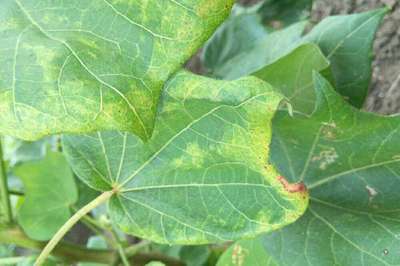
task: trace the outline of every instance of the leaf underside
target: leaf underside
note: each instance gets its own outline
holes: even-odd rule
[[[281,98],[271,87],[259,79],[251,77],[231,82],[213,80],[180,71],[168,84],[163,95],[154,134],[148,143],[144,143],[134,135],[118,132],[104,132],[83,136],[63,136],[64,148],[71,165],[78,176],[91,187],[103,191],[118,187],[119,193],[111,199],[109,208],[112,219],[126,232],[161,243],[176,244],[196,244],[218,242],[252,236],[279,228],[297,219],[305,210],[307,203],[307,192],[302,190],[289,192],[279,181],[279,175],[272,166],[265,163],[268,157],[268,146],[271,135],[270,123]]]
[[[79,133],[111,129],[131,132],[146,140],[151,136],[160,94],[164,84],[185,62],[212,33],[228,14],[233,0],[191,0],[183,2],[176,0],[163,1],[155,0],[85,0],[56,1],[30,0],[3,0],[0,4],[0,62],[2,66],[0,70],[0,133],[30,140],[38,139],[43,136],[62,132]]]

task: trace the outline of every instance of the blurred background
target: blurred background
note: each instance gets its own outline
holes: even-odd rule
[[[400,113],[400,0],[315,0],[310,15],[312,23],[316,23],[328,16],[340,14],[349,14],[366,11],[381,7],[386,5],[392,7],[392,12],[386,16],[377,34],[374,46],[374,52],[373,73],[369,96],[364,107],[366,110],[386,114]],[[189,61],[187,66],[190,70],[202,74],[205,70],[200,59],[201,50],[199,53]],[[263,0],[238,0],[238,4],[249,7],[259,4]]]

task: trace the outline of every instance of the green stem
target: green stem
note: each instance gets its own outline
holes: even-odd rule
[[[29,259],[31,257],[26,257],[20,256],[22,257],[12,257],[4,258],[0,258],[0,265],[15,265],[19,263],[24,261],[25,260]]]
[[[111,264],[117,257],[117,255],[114,251],[106,250],[88,249],[84,247],[63,242],[61,242],[54,250],[53,254],[58,257],[69,262],[76,262],[80,261],[85,262],[90,262]],[[37,241],[30,239],[19,227],[15,227],[0,228],[0,244],[11,244],[16,245],[20,247],[35,250],[41,250],[46,246],[46,242]]]
[[[120,256],[120,258],[124,266],[128,266],[130,265],[127,258],[129,257],[126,255],[126,251],[124,249],[124,242],[120,237],[115,229],[113,225],[111,227],[111,233],[117,245],[118,252]],[[118,265],[119,261],[117,261],[116,260],[115,265]]]
[[[122,245],[119,242],[118,244],[118,252],[120,256],[122,262],[124,266],[130,266],[130,264],[124,250]]]
[[[108,191],[103,193],[91,202],[82,208],[71,217],[58,231],[48,243],[39,256],[35,262],[34,266],[39,266],[43,264],[52,251],[61,240],[64,236],[81,218],[87,214],[92,210],[107,201],[112,197],[115,192],[113,191]]]
[[[82,223],[95,234],[101,236],[105,241],[109,247],[113,248],[117,246],[117,245],[112,237],[111,238],[112,234],[108,234],[108,233],[111,229],[104,225],[103,225],[95,219],[93,218],[88,214],[84,216],[83,216],[81,220]],[[76,207],[72,207],[73,212],[76,212],[80,210]]]
[[[0,139],[0,199],[1,203],[0,212],[0,222],[7,223],[11,223],[13,219],[12,212],[9,195],[8,189],[7,178],[7,173],[3,158],[3,154],[1,138]]]
[[[20,191],[9,189],[8,192],[10,195],[19,196],[24,196],[25,194],[25,193]]]
[[[111,231],[111,226],[108,226],[103,224],[97,220],[93,218],[89,215],[86,215],[82,218],[85,220],[89,223],[91,224],[100,230],[107,231]],[[75,213],[77,210],[78,209],[75,209]]]
[[[99,263],[111,265],[119,258],[118,254],[113,250],[90,249],[77,245],[71,244],[64,242],[60,242],[52,253],[55,256],[71,264],[71,265],[78,262],[86,262]],[[0,227],[0,244],[13,244],[23,248],[35,250],[41,250],[47,244],[44,242],[36,241],[31,239],[18,227]],[[133,256],[129,256],[130,265],[135,266],[143,266],[152,261],[159,261],[169,266],[184,266],[185,264],[178,260],[159,253],[141,253]]]
[[[151,244],[151,242],[147,240],[146,240],[141,241],[141,242],[126,248],[125,251],[125,252],[128,257],[130,257],[136,254],[141,250],[147,247]]]
[[[86,217],[88,217],[88,215],[84,215],[86,216],[82,217],[81,222],[90,230],[96,235],[102,237],[109,247],[115,247],[116,245],[111,237],[108,237],[107,233],[101,229],[100,229],[87,220]]]

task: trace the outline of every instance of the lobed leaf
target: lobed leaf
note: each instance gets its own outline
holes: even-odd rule
[[[335,16],[327,17],[320,23],[307,35],[303,39],[304,42],[312,42],[317,44],[331,63],[332,70],[335,83],[335,87],[339,93],[346,97],[350,103],[356,107],[361,108],[367,96],[372,73],[372,50],[375,34],[383,18],[388,11],[387,7],[375,10],[357,14]]]
[[[115,189],[119,191],[112,199],[109,206],[110,216],[125,232],[160,243],[175,244],[199,244],[217,242],[249,237],[279,228],[296,220],[304,211],[307,205],[307,193],[300,184],[296,185],[289,185],[271,165],[265,163],[268,157],[271,134],[270,122],[282,97],[268,85],[259,79],[251,77],[231,82],[214,80],[180,71],[168,84],[164,92],[153,137],[146,144],[132,134],[117,132],[99,132],[95,134],[83,136],[64,136],[63,143],[70,164],[78,176],[90,186],[101,191]]]
[[[79,0],[57,1],[17,0],[3,0],[0,4],[0,61],[2,65],[0,74],[0,133],[28,140],[38,139],[43,136],[62,132],[79,133],[111,129],[131,132],[146,140],[151,136],[159,98],[164,84],[185,62],[212,33],[217,26],[228,14],[234,0],[189,0],[184,2],[175,0],[166,1],[152,0]]]
[[[361,107],[365,100],[368,90],[371,77],[372,47],[375,34],[381,21],[389,9],[384,8],[358,14],[327,17],[318,24],[306,35],[301,37],[305,24],[301,22],[269,34],[264,34],[262,39],[253,43],[251,38],[234,38],[235,47],[244,47],[231,57],[225,57],[223,61],[210,58],[216,54],[229,55],[226,51],[233,46],[227,38],[223,39],[219,35],[233,32],[232,24],[224,24],[215,34],[206,47],[203,60],[206,66],[212,71],[211,75],[221,78],[231,79],[253,74],[261,71],[265,68],[286,56],[300,46],[306,43],[314,43],[318,45],[331,64],[334,84],[339,93],[346,97],[350,103],[357,107]],[[221,40],[227,41],[228,44],[220,44]],[[236,28],[241,26],[234,24]],[[237,23],[241,22],[237,18]]]
[[[265,237],[265,243],[268,253],[281,265],[398,265],[400,255],[399,242],[400,229],[399,194],[396,189],[400,184],[399,134],[400,116],[385,117],[356,110],[344,101],[323,77],[316,75],[315,80],[318,98],[315,112],[310,116],[295,114],[294,118],[283,112],[278,112],[273,122],[273,137],[271,147],[271,162],[292,182],[304,181],[310,192],[310,204],[306,213],[296,223]]]

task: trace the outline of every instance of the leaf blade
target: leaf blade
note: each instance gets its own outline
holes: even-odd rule
[[[18,221],[21,226],[29,237],[38,240],[49,240],[64,223],[70,218],[71,212],[70,207],[78,200],[78,196],[72,172],[63,156],[59,153],[49,152],[45,158],[41,160],[28,162],[16,167],[14,171],[17,176],[21,178],[24,184],[26,193],[26,197],[18,212]]]
[[[309,34],[304,37],[305,42],[313,42],[320,46],[322,51],[331,62],[333,75],[335,82],[335,87],[339,93],[348,98],[349,102],[360,109],[363,105],[367,95],[372,73],[372,48],[375,35],[381,22],[388,11],[388,7],[375,10],[357,14],[328,17],[319,23]]]
[[[1,46],[1,55],[4,68],[0,75],[0,100],[1,120],[8,122],[1,124],[0,130],[3,134],[15,136],[29,140],[34,140],[46,135],[64,132],[77,133],[116,129],[132,132],[145,139],[151,137],[159,97],[164,83],[173,75],[207,38],[228,13],[232,0],[206,1],[191,1],[184,5],[174,1],[161,2],[152,0],[146,1],[147,5],[143,5],[138,1],[71,1],[64,3],[8,0],[1,4],[4,7],[0,13],[1,31],[4,41]],[[41,121],[34,124],[30,121]],[[103,16],[93,16],[97,13]]]
[[[278,114],[274,123],[275,135],[272,144],[272,160],[275,166],[293,182],[304,180],[311,193],[309,210],[297,223],[264,237],[267,251],[281,265],[293,265],[294,261],[299,265],[307,265],[314,263],[321,265],[346,265],[359,264],[361,259],[365,264],[378,265],[389,265],[398,263],[398,233],[400,229],[397,222],[399,214],[397,209],[398,193],[394,190],[398,183],[398,170],[397,146],[399,117],[385,117],[357,110],[345,102],[322,77],[317,76],[315,83],[318,93],[317,110],[309,117],[299,114],[292,118],[282,112]],[[340,256],[344,251],[347,256]]]
[[[101,190],[117,187],[120,193],[110,201],[110,213],[116,223],[126,232],[161,243],[174,244],[197,244],[214,242],[254,235],[280,227],[295,220],[305,209],[307,202],[307,193],[303,190],[288,192],[279,179],[279,175],[272,166],[265,164],[268,154],[268,140],[270,136],[269,122],[281,98],[270,86],[255,78],[247,78],[232,82],[213,80],[182,72],[170,81],[165,91],[154,134],[152,140],[144,144],[136,137],[115,132],[101,132],[101,142],[98,135],[83,137],[65,136],[63,141],[65,150],[71,165],[78,176],[91,186]],[[93,169],[93,165],[103,168],[97,170],[105,179],[98,184],[99,176]],[[93,164],[83,163],[82,157]],[[219,205],[221,209],[214,209],[215,204]],[[109,183],[103,187],[104,180]],[[245,194],[249,197],[237,197]]]

